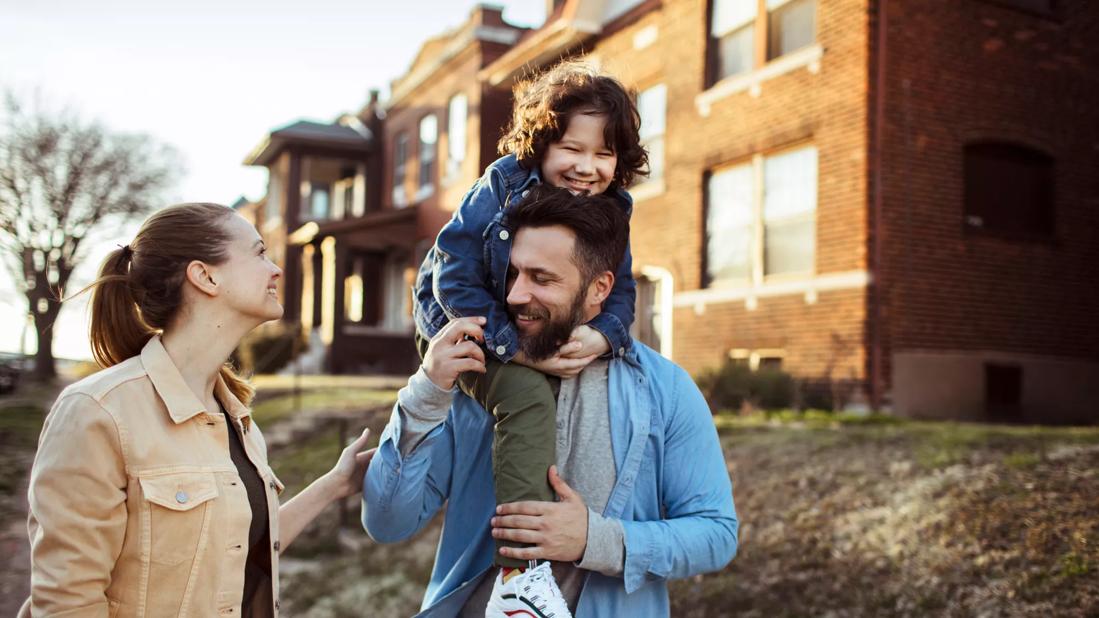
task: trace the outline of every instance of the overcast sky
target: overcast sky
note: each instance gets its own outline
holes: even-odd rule
[[[359,110],[372,87],[387,91],[389,82],[404,71],[425,39],[462,24],[476,3],[459,0],[417,0],[398,2],[315,0],[308,2],[280,0],[97,1],[61,1],[0,0],[0,86],[26,96],[38,91],[44,100],[73,109],[118,131],[146,133],[177,148],[184,158],[185,174],[168,201],[211,201],[229,204],[242,194],[253,199],[263,196],[267,171],[241,166],[241,161],[269,130],[299,118],[330,120],[342,112]],[[19,351],[26,307],[24,299],[16,294],[9,272],[0,272],[0,351]],[[76,303],[63,309],[53,348],[58,357],[89,358],[84,305]],[[134,230],[106,230],[75,277],[78,284],[89,282],[102,255],[117,243],[127,243]],[[505,20],[534,27],[543,21],[545,0],[502,0]],[[34,335],[29,329],[27,352],[34,349]]]

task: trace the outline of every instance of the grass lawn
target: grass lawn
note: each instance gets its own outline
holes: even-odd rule
[[[396,390],[383,390],[352,388],[342,387],[303,391],[298,398],[292,393],[281,392],[277,395],[269,397],[262,396],[262,391],[258,394],[257,402],[253,407],[253,416],[260,427],[268,427],[293,415],[299,408],[304,410],[345,411],[354,411],[392,402],[396,400]]]
[[[1099,428],[1053,428],[910,422],[880,417],[813,415],[715,416],[732,477],[741,526],[739,555],[724,571],[671,583],[673,617],[831,615],[835,616],[1022,615],[1092,616],[1099,612]],[[416,612],[428,576],[439,531],[438,520],[411,542],[390,546],[368,544],[359,552],[336,551],[334,514],[330,511],[289,554],[295,565],[284,581],[283,596],[294,614],[320,618],[358,615],[364,604],[382,608],[377,615],[406,615]],[[331,459],[294,456],[273,457],[280,475],[308,479],[326,470]],[[334,438],[318,438],[332,457],[336,449]],[[351,534],[360,535],[356,508],[351,517]]]

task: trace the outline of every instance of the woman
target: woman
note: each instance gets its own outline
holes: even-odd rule
[[[91,303],[91,345],[94,357],[105,369],[64,389],[46,419],[31,475],[29,528],[32,551],[32,592],[20,616],[269,616],[278,615],[278,556],[330,502],[356,493],[373,450],[364,452],[368,431],[345,449],[332,469],[280,508],[277,494],[283,489],[267,462],[265,441],[248,413],[253,391],[225,362],[246,333],[283,313],[275,291],[282,271],[266,257],[264,245],[254,227],[230,209],[220,205],[195,203],[173,206],[151,215],[130,245],[112,252],[103,263]]]

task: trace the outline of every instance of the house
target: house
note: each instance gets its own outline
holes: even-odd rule
[[[476,78],[479,71],[517,41],[525,30],[504,22],[500,7],[476,6],[463,25],[427,41],[407,72],[392,83],[390,98],[383,105],[375,95],[357,115],[345,115],[330,125],[301,121],[271,132],[244,162],[269,168],[270,182],[262,231],[270,246],[285,246],[285,255],[275,254],[284,269],[284,321],[301,324],[312,335],[313,347],[324,347],[322,369],[335,373],[412,373],[419,362],[412,343],[411,293],[414,274],[438,232],[485,167],[494,159],[495,141],[510,109],[510,95],[485,89]]]
[[[1099,4],[1076,0],[549,0],[543,26],[514,36],[462,64],[452,33],[428,41],[409,73],[396,81],[376,154],[381,160],[382,212],[416,211],[416,239],[398,250],[414,264],[472,180],[494,157],[492,147],[506,119],[506,100],[515,81],[562,58],[585,58],[634,87],[653,174],[629,189],[636,200],[631,232],[639,299],[635,335],[694,374],[731,360],[754,368],[779,367],[800,378],[804,402],[841,408],[891,409],[902,415],[1021,422],[1095,422],[1091,407],[1099,380],[1099,288],[1090,275],[1098,258],[1099,109],[1099,49],[1091,41],[1099,26]],[[465,97],[466,159],[451,163],[451,101],[460,84]]]
[[[1086,274],[1099,252],[1094,171],[1099,165],[1099,117],[1088,101],[1099,100],[1099,50],[1085,42],[1099,24],[1099,4],[1048,0],[616,0],[547,2],[550,20],[481,73],[490,86],[506,89],[519,76],[565,57],[585,57],[637,89],[643,136],[653,161],[650,179],[630,188],[636,202],[631,234],[639,296],[635,334],[695,374],[730,359],[757,367],[782,367],[802,380],[807,401],[838,407],[891,407],[901,415],[1018,421],[1095,421],[1090,409],[1099,376],[1099,289]]]

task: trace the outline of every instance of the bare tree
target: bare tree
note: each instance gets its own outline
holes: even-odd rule
[[[28,311],[33,317],[38,342],[34,378],[47,379],[57,375],[52,350],[53,326],[60,310],[61,292],[82,257],[89,234],[116,226],[126,219],[141,216],[159,204],[160,196],[176,179],[179,168],[176,151],[145,136],[113,133],[96,123],[84,121],[71,111],[52,113],[36,100],[32,107],[23,104],[12,92],[5,92],[4,121],[0,127],[0,256],[28,301]]]

